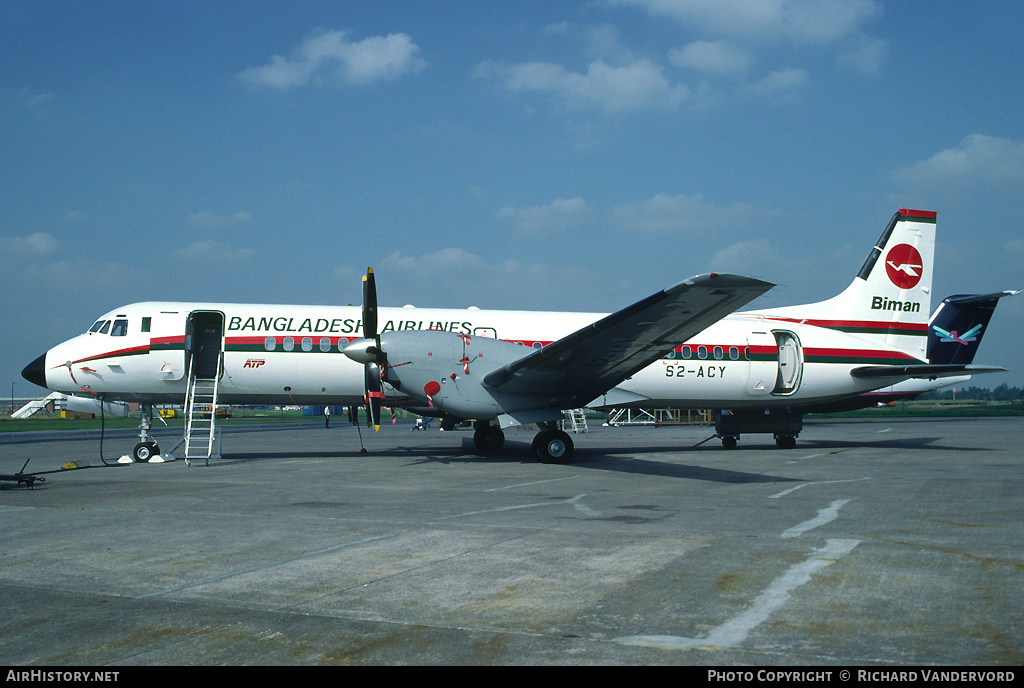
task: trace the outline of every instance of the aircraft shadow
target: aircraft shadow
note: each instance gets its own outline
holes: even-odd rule
[[[636,456],[636,447],[590,449],[577,447],[570,466],[575,467],[628,474],[648,475],[682,479],[729,483],[757,483],[802,482],[798,479],[693,465],[670,463]],[[420,456],[413,464],[433,462],[486,462],[499,463],[538,464],[529,443],[507,441],[499,454],[492,457],[479,456],[470,439],[463,439],[462,451],[437,452],[438,456]],[[639,453],[681,453],[685,450],[677,446],[665,447],[644,447]],[[422,451],[422,448],[409,448],[409,452]],[[623,460],[622,454],[630,454],[629,460]]]
[[[571,465],[580,468],[629,474],[648,475],[670,478],[740,484],[801,482],[797,479],[694,465],[680,464],[635,457],[637,450],[633,448],[577,449]],[[434,448],[425,452],[422,445],[391,447],[386,453],[392,456],[408,455],[410,466],[434,463],[443,464],[467,463],[514,464],[539,464],[533,455],[530,444],[522,442],[506,442],[501,452],[493,456],[480,456],[469,438],[464,438],[460,447]],[[289,459],[358,459],[372,462],[375,452],[362,453],[357,449],[340,451],[247,452],[227,454],[223,457],[212,461],[210,465],[227,466],[232,464]],[[652,452],[683,452],[678,446],[670,447],[644,448]],[[623,460],[622,454],[631,454],[629,460]]]
[[[965,452],[980,451],[989,451],[984,447],[947,446],[937,443],[947,438],[939,437],[921,437],[917,438],[903,438],[866,441],[862,440],[798,439],[797,449],[786,450],[790,452],[814,449],[844,449],[867,448],[894,449],[917,449]]]
[[[773,483],[800,482],[800,479],[645,458],[643,454],[671,454],[681,457],[691,453],[703,460],[711,460],[717,456],[724,458],[737,452],[772,452],[771,456],[778,459],[799,456],[801,451],[838,451],[862,448],[918,450],[984,451],[984,448],[946,447],[939,444],[941,437],[927,437],[861,440],[801,439],[795,449],[779,450],[768,435],[755,435],[745,445],[743,441],[733,450],[724,450],[716,440],[694,446],[671,444],[638,448],[634,446],[577,447],[571,465],[594,470],[726,483]],[[390,446],[385,450],[371,450],[365,453],[356,448],[340,450],[309,450],[226,453],[224,457],[215,461],[217,465],[288,459],[355,459],[370,461],[379,453],[394,456],[408,456],[410,466],[426,464],[493,463],[536,464],[529,442],[506,441],[502,451],[492,456],[480,455],[469,437],[462,437],[458,446],[427,448],[420,444]]]

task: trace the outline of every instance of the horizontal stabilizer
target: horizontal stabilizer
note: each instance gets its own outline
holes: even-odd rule
[[[956,296],[948,297],[945,301],[958,306],[998,300],[1003,297],[1020,294],[1022,290],[1005,290],[1005,291],[988,294],[980,294]]]
[[[933,379],[956,376],[1002,372],[1007,372],[1007,369],[1001,367],[963,364],[921,364],[917,365],[895,366],[868,366],[856,368],[850,372],[853,377],[865,379],[882,378],[905,379]]]

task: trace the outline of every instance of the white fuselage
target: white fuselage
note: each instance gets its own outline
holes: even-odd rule
[[[45,356],[45,387],[69,394],[94,394],[107,399],[162,404],[182,403],[186,395],[190,314],[207,313],[222,326],[216,335],[222,352],[218,401],[224,404],[360,404],[364,395],[363,367],[340,352],[362,333],[360,307],[157,302],[126,305],[101,317],[93,329],[50,349]],[[868,365],[917,363],[921,360],[898,348],[831,327],[749,311],[724,318],[619,385],[602,403],[660,408],[759,408],[808,404],[846,397],[891,384],[893,380],[852,378],[851,369]],[[379,331],[441,329],[455,333],[514,341],[526,347],[541,347],[598,320],[603,314],[587,313],[405,308],[380,308]],[[405,398],[385,385],[389,405],[401,406]]]

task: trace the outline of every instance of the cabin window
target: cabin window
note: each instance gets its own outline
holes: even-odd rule
[[[149,333],[151,330],[151,323],[152,317],[143,317],[141,325],[141,332],[145,333]]]
[[[684,345],[681,352],[684,359],[690,359],[692,355],[692,348],[688,345]]]
[[[301,342],[301,346],[302,350],[308,352],[312,350],[312,339],[308,337],[304,337]]]
[[[698,359],[707,359],[707,349],[704,345],[698,347]]]
[[[715,360],[719,360],[723,358],[724,354],[723,348],[720,346],[715,346],[713,350]]]
[[[276,338],[272,336],[268,336],[265,340],[265,349],[268,351],[274,351],[276,347]]]
[[[283,350],[291,352],[294,348],[294,339],[290,336],[284,338],[283,343]]]
[[[739,360],[739,352],[738,347],[732,345],[729,349],[729,356],[731,360]]]
[[[324,337],[320,339],[319,343],[319,347],[321,352],[329,352],[331,349],[331,342],[329,338]]]
[[[128,321],[125,319],[118,319],[113,322],[113,326],[111,330],[111,336],[117,336],[122,337],[127,335],[128,327]]]

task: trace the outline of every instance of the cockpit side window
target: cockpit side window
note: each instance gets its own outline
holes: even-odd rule
[[[111,336],[126,336],[128,331],[128,321],[125,319],[118,319],[114,321],[111,331]]]
[[[100,334],[107,334],[109,330],[110,325],[110,321],[104,321],[102,327],[99,331]]]

